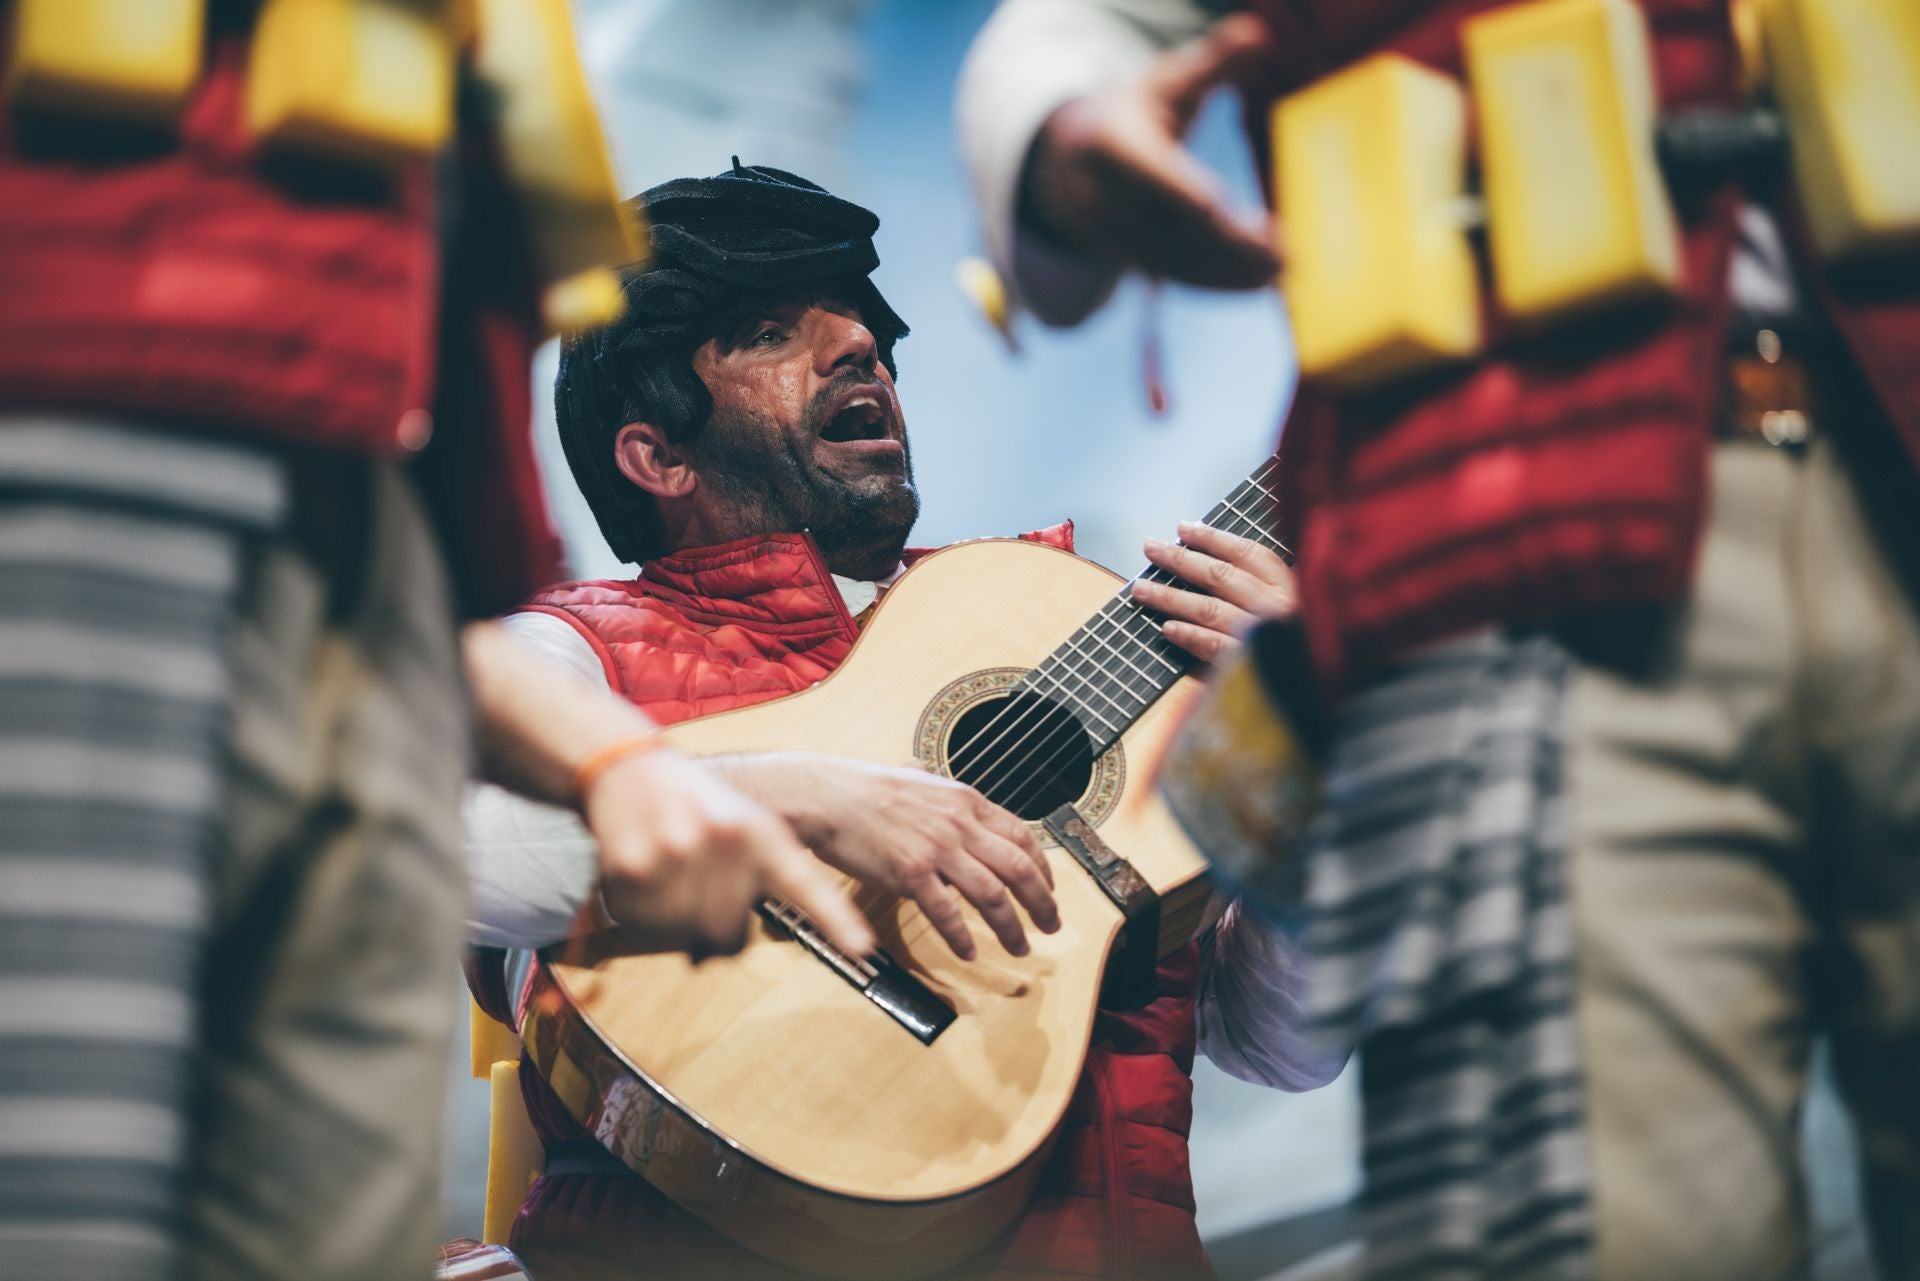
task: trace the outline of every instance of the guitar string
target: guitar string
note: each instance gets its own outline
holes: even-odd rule
[[[1130,582],[1111,598],[1081,630],[1096,637],[1095,626],[1102,622],[1111,624],[1124,636],[1141,646],[1144,652],[1177,676],[1184,672],[1147,647],[1145,643],[1161,636],[1159,629],[1153,625],[1145,607],[1135,604],[1132,599],[1133,582]],[[899,906],[898,927],[901,947],[906,950],[917,944],[929,934],[938,932],[938,928],[921,904],[911,898],[880,887],[855,881],[859,889],[851,896],[856,906],[871,920],[884,899],[893,899]],[[1266,533],[1264,528],[1235,505],[1234,500],[1252,497],[1240,492],[1250,487],[1260,493],[1271,503],[1275,495],[1260,482],[1269,479],[1278,464],[1277,458],[1270,458],[1251,476],[1242,482],[1229,497],[1218,506],[1231,512],[1255,536],[1254,540],[1273,547],[1291,558],[1290,550]],[[1058,765],[1063,755],[1070,755],[1078,745],[1077,741],[1085,736],[1085,730],[1069,706],[1060,709],[1067,713],[1066,721],[1054,721],[1056,733],[1062,728],[1071,730],[1065,743],[1050,754],[1042,768],[1045,773],[1040,775],[1043,786],[1055,784],[1050,774]],[[1000,761],[989,767],[977,789],[990,800],[994,799],[985,781],[1034,731],[1030,730],[1004,752]],[[1016,790],[1008,795],[1005,801],[994,801],[1010,810],[1024,789],[1016,786]],[[1077,641],[1071,639],[1060,648],[1084,658],[1092,657],[1078,652]],[[975,744],[1008,712],[1004,710],[975,737]],[[942,877],[942,884],[948,894],[964,899],[957,888]],[[777,905],[806,919],[798,910],[777,900],[770,900]],[[1042,702],[1038,709],[1043,713],[1060,705]],[[1138,633],[1131,628],[1133,623],[1145,623],[1147,631]],[[1102,637],[1101,642],[1117,655],[1124,656],[1120,651]],[[1148,577],[1156,572],[1157,567],[1151,567],[1137,577]],[[1131,667],[1144,678],[1147,673],[1128,660]],[[959,752],[950,761],[950,769],[957,767]],[[1017,781],[1017,776],[1010,775],[1001,782]],[[822,942],[838,954],[838,949],[825,941],[823,936]],[[1020,719],[1024,719],[1036,709],[1030,708]],[[1102,673],[1109,675],[1104,666],[1096,664]],[[941,935],[941,945],[946,946],[945,935]],[[856,963],[859,958],[843,958]],[[1130,718],[1139,716],[1140,712],[1134,712]],[[1049,740],[1043,737],[1041,746]],[[1003,729],[1000,738],[1008,731]],[[1170,581],[1179,581],[1169,576]],[[1149,689],[1153,684],[1149,678]],[[1146,705],[1151,706],[1151,698]],[[1034,754],[1029,750],[1028,757]],[[1230,529],[1226,532],[1238,532]]]
[[[1133,602],[1131,583],[1104,606],[1081,630],[1126,662],[1138,674],[1147,679],[1151,690],[1153,682],[1147,673],[1102,635],[1097,627],[1101,622],[1110,624],[1123,636],[1141,646],[1144,652],[1176,675],[1185,674],[1147,646],[1145,642],[1163,638],[1163,633],[1151,622],[1150,612]],[[1277,466],[1277,459],[1270,459],[1220,505],[1232,513],[1235,520],[1222,522],[1227,525],[1237,523],[1245,527],[1244,536],[1252,536],[1254,540],[1279,552],[1291,562],[1293,552],[1282,541],[1271,537],[1269,530],[1271,509],[1277,502],[1276,496],[1260,482],[1268,479]],[[1072,755],[1085,731],[1067,707],[1068,717],[1065,723],[1055,722],[1056,733],[1043,736],[1035,751],[1052,739],[1059,737],[1058,730],[1064,728],[1068,731],[1065,742],[1054,750],[1040,768],[1026,776],[1030,784],[1037,780],[1040,787],[1057,785],[1054,775],[1063,755]],[[1093,660],[1101,674],[1114,676],[1097,657],[1081,650],[1079,639],[1070,639],[1061,649],[1076,657]],[[1265,509],[1252,516],[1237,505],[1239,501],[1251,501],[1251,495],[1240,492],[1249,486],[1266,500]],[[925,927],[913,936],[916,940],[935,928],[919,906],[908,901],[906,909],[923,921]],[[1011,810],[1027,788],[1018,787],[1019,770],[1009,776],[1016,781],[1016,788],[1001,803]],[[993,799],[984,774],[979,790]],[[1134,629],[1136,623],[1147,628],[1143,633]],[[1159,571],[1169,581],[1179,581],[1172,576]],[[1119,682],[1122,688],[1132,692],[1124,682]],[[1031,736],[1034,731],[1029,730],[1021,741]],[[1018,741],[1006,755],[1019,746]],[[1156,567],[1141,576],[1154,573]],[[903,941],[908,937],[903,927]],[[1029,750],[1028,759],[1035,753]],[[1229,528],[1227,532],[1241,532]]]
[[[1062,714],[1026,731],[980,775],[982,793],[1011,810],[1025,814],[1050,789],[1058,791],[1063,799],[1071,800],[1072,785],[1062,775],[1075,765],[1074,757],[1087,753],[1087,728],[1073,715],[1070,705]],[[1116,621],[1119,632],[1140,645],[1159,638],[1151,632],[1144,636],[1130,624]],[[1107,740],[1095,740],[1096,756],[1103,755],[1122,734],[1114,730]],[[1154,700],[1142,697],[1136,715],[1128,718],[1130,724]],[[1089,657],[1077,642],[1070,652],[1077,660]],[[1092,761],[1087,761],[1087,769],[1098,768]],[[1151,629],[1151,624],[1142,618],[1141,623]],[[1105,673],[1105,664],[1096,664]]]
[[[1070,740],[1053,748],[1037,768],[1028,765],[1032,758],[1047,747],[1049,739],[1043,736],[1021,759],[1006,767],[1005,774],[1016,782],[1003,805],[1010,809],[1019,803],[1043,796],[1047,787],[1059,787],[1058,771],[1065,760],[1070,760],[1077,744]],[[1155,637],[1164,635],[1147,619],[1138,614],[1151,630],[1147,635]],[[1242,515],[1241,519],[1251,529],[1257,528]],[[1136,640],[1144,641],[1146,637],[1134,634]]]
[[[984,756],[995,748],[1006,735],[1036,714],[1047,720],[1052,719],[1049,712],[1059,705],[1043,697],[1040,691],[1034,691],[1036,696],[1023,706],[1017,695],[1008,699],[1005,707],[977,733],[973,740],[953,756],[948,763],[957,776],[961,767],[961,755],[968,757],[965,768],[971,769]],[[1102,621],[1115,621],[1109,611],[1129,607],[1137,609],[1145,607],[1134,606],[1131,597],[1132,584],[1130,583],[1109,600],[1088,624],[1084,624],[1080,630],[1084,631]],[[1270,457],[1246,480],[1236,487],[1235,495],[1250,485],[1264,493],[1268,492],[1257,482],[1267,479],[1277,467],[1277,458]],[[1137,642],[1141,638],[1122,623],[1121,632]],[[1002,726],[1001,722],[1017,708],[1022,708],[1012,723]],[[1055,655],[1049,655],[1049,660],[1033,670],[1030,676],[1042,673]],[[1149,577],[1157,573],[1165,573],[1154,567],[1150,567],[1140,576]],[[994,767],[990,766],[981,775],[982,780],[993,772]],[[1129,721],[1140,713],[1136,710],[1128,714]],[[1165,665],[1165,660],[1155,653],[1155,659]],[[999,732],[989,739],[996,726],[1000,726]],[[1071,637],[1064,648],[1074,643]],[[1006,760],[1003,753],[1001,764]],[[1217,505],[1216,510],[1226,505]],[[1071,715],[1071,707],[1066,708]],[[1175,670],[1169,665],[1169,671]]]
[[[877,910],[885,899],[892,899],[900,906],[899,941],[902,951],[909,950],[930,932],[937,932],[937,928],[921,906],[911,897],[852,878],[856,890],[850,895],[857,909],[871,922],[877,914]],[[847,956],[829,942],[827,946],[837,954]],[[924,927],[916,931],[912,928],[916,923]]]
[[[1046,674],[1062,692],[1066,692],[1066,684],[1044,670],[1063,649],[1073,654],[1080,633],[1088,631],[1104,622],[1115,625],[1120,634],[1147,652],[1176,675],[1185,671],[1184,667],[1176,668],[1151,648],[1152,639],[1163,636],[1143,612],[1146,607],[1136,604],[1132,598],[1133,583],[1129,583],[1068,641],[1035,671],[1035,675]],[[1037,714],[1041,716],[1043,723],[1059,721],[1048,713],[1061,705],[1038,696],[1044,691],[1035,691],[1036,695],[1013,722],[987,742],[986,735],[1008,715],[1012,707],[1018,704],[1018,699],[1009,699],[1009,708],[1003,710],[976,735],[975,740],[950,759],[950,766],[957,774],[961,766],[960,758],[963,752],[969,757],[965,767],[971,770],[1013,730]],[[1041,727],[1036,726],[1028,729],[991,764],[979,772],[980,783],[975,784],[985,794],[988,788],[987,781],[997,772],[1004,772],[1013,751]],[[1253,476],[1236,488],[1235,496],[1249,485],[1260,488],[1256,482],[1265,479],[1277,465],[1277,459],[1270,458]],[[1178,578],[1157,567],[1150,567],[1139,576],[1157,581],[1178,582]],[[1259,543],[1268,541],[1264,530],[1241,513],[1240,519]],[[1130,711],[1127,718],[1130,722],[1153,700],[1150,696],[1141,708]],[[1147,629],[1145,633],[1134,630],[1133,622],[1144,622]],[[1068,692],[1065,710],[1072,717],[1072,696]],[[1085,678],[1086,673],[1074,673]],[[1161,691],[1155,691],[1153,697],[1157,697]],[[1227,505],[1223,503],[1216,510]]]
[[[1234,496],[1239,496],[1239,491],[1250,485],[1266,497],[1270,502],[1274,501],[1274,494],[1259,482],[1270,478],[1279,465],[1278,456],[1272,456],[1256,468],[1253,475],[1236,487]],[[1107,602],[1088,625],[1083,625],[1081,630],[1098,623],[1115,621],[1112,611],[1133,605],[1130,585]],[[990,742],[983,741],[987,732],[1004,717],[1009,709],[1003,709],[999,716],[982,728],[968,748],[973,748],[972,755],[977,760],[982,753],[992,749],[1005,732]],[[1173,582],[1178,580],[1155,567],[1149,567],[1142,576],[1158,581]],[[1146,652],[1158,663],[1167,668],[1169,672],[1177,674],[1185,669],[1177,668],[1150,648]],[[1138,642],[1142,637],[1128,625],[1122,622],[1120,629],[1129,639]],[[1283,545],[1274,540],[1282,554],[1291,557],[1292,553]],[[1150,634],[1158,630],[1150,625],[1148,629]]]
[[[1007,809],[1015,809],[1040,797],[1051,786],[1067,791],[1060,779],[1060,768],[1079,746],[1079,736],[1060,733],[1061,718],[1052,718],[1029,730],[979,775],[981,793]],[[1130,587],[1125,595],[1132,614],[1125,619],[1109,617],[1122,635],[1143,646],[1149,643],[1169,643],[1141,606],[1132,604]],[[1090,659],[1076,639],[1064,647],[1071,657]],[[1152,699],[1143,699],[1139,710],[1129,717],[1129,723],[1152,704]],[[1033,768],[1033,760],[1046,752],[1046,758],[1039,768]],[[1146,626],[1146,635],[1133,630],[1133,621]],[[1005,784],[1012,786],[1004,795],[994,795]],[[1251,530],[1259,527],[1242,517]],[[1018,759],[1013,754],[1028,745]],[[1083,736],[1086,730],[1073,726]],[[1086,678],[1085,672],[1076,672]]]
[[[1059,781],[1055,772],[1063,754],[1071,755],[1078,744],[1076,734],[1088,733],[1074,714],[1072,689],[1057,674],[1039,670],[1064,697],[1059,703],[1040,704],[1040,723],[1029,727],[989,765],[978,771],[976,785],[985,795],[1011,810],[1029,792],[1035,798]],[[1056,653],[1066,670],[1113,704],[1115,700],[1100,689],[1085,665],[1110,678],[1141,704],[1126,710],[1125,721],[1131,724],[1165,689],[1154,689],[1144,698],[1130,689],[1099,657],[1083,648],[1083,640],[1095,640],[1119,652],[1100,632],[1102,623],[1161,663],[1176,678],[1193,665],[1188,660],[1176,668],[1152,647],[1169,644],[1142,605],[1133,602],[1131,584]],[[1260,528],[1242,512],[1236,518],[1216,521],[1230,533],[1240,533],[1231,527],[1238,522],[1259,541]],[[1114,726],[1082,697],[1081,710],[1091,713],[1117,739],[1126,727]],[[1025,770],[1041,750],[1047,752],[1043,773],[1028,774]],[[1179,581],[1157,568],[1148,572],[1158,581]],[[1036,713],[1032,708],[1014,723],[1016,727]],[[1047,714],[1053,707],[1060,707],[1064,717]],[[1001,797],[994,794],[1010,783],[1012,788]],[[976,766],[983,753],[973,754]],[[1075,733],[1062,733],[1069,725]],[[1049,691],[1036,689],[1042,697]]]
[[[1164,664],[1165,660],[1148,647],[1152,644],[1171,644],[1164,641],[1164,635],[1152,621],[1151,614],[1156,613],[1132,602],[1132,589],[1130,585],[1096,618],[1112,623],[1121,635],[1140,646]],[[1058,782],[1056,772],[1063,751],[1070,753],[1076,745],[1072,740],[1053,750],[1039,770],[1029,773],[1021,768],[1032,760],[1033,755],[1056,736],[1043,736],[1040,742],[1019,761],[1008,766],[1004,759],[1001,763],[1003,770],[1016,780],[1023,777],[1031,781],[1024,788],[1016,781],[1014,790],[1008,794],[1004,803],[1010,807],[1023,798],[1023,793],[1045,788]],[[1223,504],[1232,508],[1238,521],[1256,541],[1274,548],[1291,559],[1290,549],[1266,532],[1266,525],[1230,503]],[[1084,656],[1076,639],[1064,647],[1077,656]],[[1127,608],[1117,617],[1108,611],[1123,605]],[[1088,629],[1089,636],[1099,639],[1097,631]],[[1135,623],[1145,627],[1145,633],[1135,629]],[[1269,468],[1263,468],[1257,475],[1261,479]],[[1106,672],[1105,664],[1096,664],[1102,672]],[[1173,577],[1158,570],[1163,579]],[[1229,527],[1234,521],[1224,521]],[[1170,671],[1177,670],[1167,663]],[[1227,532],[1241,532],[1229,528]],[[1243,496],[1236,491],[1235,498]],[[1184,674],[1184,668],[1178,670]]]

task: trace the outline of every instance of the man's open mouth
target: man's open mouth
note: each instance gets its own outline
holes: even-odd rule
[[[883,440],[889,437],[886,408],[879,395],[872,393],[858,393],[849,398],[827,422],[821,430],[821,438],[830,443]]]

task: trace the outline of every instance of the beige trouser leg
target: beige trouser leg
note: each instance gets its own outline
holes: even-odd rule
[[[1889,575],[1829,444],[1820,440],[1801,458],[1746,441],[1716,447],[1710,523],[1693,598],[1674,617],[1651,664],[1632,673],[1583,665],[1569,697],[1569,760],[1582,1033],[1587,1056],[1600,1274],[1609,1281],[1761,1281],[1805,1275],[1808,1247],[1797,1129],[1812,1032],[1833,1030],[1844,1089],[1861,1132],[1887,1281],[1912,1276],[1916,1073],[1920,1075],[1920,635],[1911,606]]]
[[[329,535],[268,551],[238,639],[234,762],[226,842],[217,871],[219,928],[207,990],[204,1134],[191,1181],[188,1275],[196,1281],[230,1278],[365,1281],[428,1277],[435,1257],[445,1064],[455,1016],[465,886],[457,846],[457,803],[465,766],[465,710],[450,606],[438,554],[410,490],[391,466],[354,472],[367,483],[365,543],[350,482],[309,486],[336,508],[317,522]]]

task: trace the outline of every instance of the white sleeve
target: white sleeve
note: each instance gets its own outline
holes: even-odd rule
[[[532,801],[490,783],[469,784],[463,808],[469,876],[468,942],[476,946],[535,948],[564,939],[598,882],[598,846],[580,818],[568,809]],[[512,634],[562,667],[603,689],[607,682],[599,657],[580,632],[560,618],[532,612],[509,616],[504,624]]]
[[[521,642],[598,688],[607,685],[605,670],[597,653],[581,632],[563,619],[544,612],[526,611],[507,616],[502,625]]]
[[[1247,911],[1238,899],[1229,905],[1215,929],[1202,941],[1201,989],[1197,1005],[1198,1048],[1217,1066],[1236,1078],[1294,1093],[1319,1088],[1338,1076],[1348,1057],[1348,1047],[1324,1045],[1308,1035],[1305,1025],[1304,978],[1296,951],[1285,933]]]
[[[1120,267],[1055,246],[1018,223],[1019,186],[1028,153],[1042,125],[1059,105],[1140,71],[1161,51],[1198,34],[1231,5],[1225,0],[1003,0],[971,46],[960,75],[955,108],[960,147],[971,178],[990,256],[1016,297],[1047,324],[1077,324],[1105,301],[1122,273]]]

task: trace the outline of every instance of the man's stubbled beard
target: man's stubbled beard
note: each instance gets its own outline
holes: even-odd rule
[[[871,383],[868,373],[855,372],[832,381],[809,402],[798,438],[747,412],[714,407],[708,421],[683,445],[701,479],[732,512],[731,537],[806,531],[814,537],[831,572],[865,580],[884,576],[895,568],[920,508],[909,453],[903,473],[880,472],[852,482],[814,467],[812,453],[833,401],[850,386]]]

